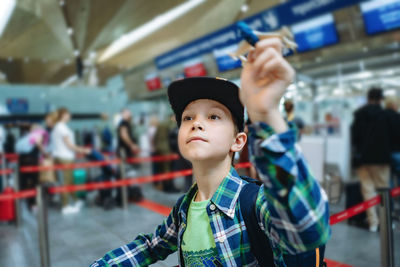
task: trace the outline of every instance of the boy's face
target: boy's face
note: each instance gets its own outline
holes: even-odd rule
[[[241,149],[246,141],[246,136],[243,145],[238,143],[237,136],[232,116],[229,110],[223,105],[216,101],[208,99],[199,99],[190,103],[185,109],[182,115],[182,121],[179,129],[178,142],[180,151],[184,158],[192,162],[208,160],[220,160],[229,157],[229,152],[235,152]]]

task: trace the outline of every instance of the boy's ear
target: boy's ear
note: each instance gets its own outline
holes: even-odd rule
[[[231,152],[238,152],[242,150],[242,149],[245,145],[247,141],[247,137],[246,133],[242,132],[241,132],[237,134],[235,138],[235,142],[232,144],[231,148]]]

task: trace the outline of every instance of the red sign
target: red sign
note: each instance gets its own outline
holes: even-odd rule
[[[206,76],[207,74],[207,72],[202,62],[197,62],[197,63],[190,65],[188,65],[184,67],[184,71],[185,77],[191,77],[202,76]]]
[[[161,88],[161,80],[159,76],[155,75],[148,75],[145,80],[147,87],[149,91],[153,91]]]

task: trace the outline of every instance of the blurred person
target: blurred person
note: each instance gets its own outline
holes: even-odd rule
[[[339,132],[339,122],[338,118],[334,117],[331,112],[327,112],[325,115],[325,120],[326,126],[325,124],[326,129],[326,133],[329,135],[331,135],[335,134]]]
[[[121,158],[121,156],[123,152],[127,159],[128,158],[132,157],[137,154],[140,150],[137,144],[133,134],[132,123],[132,115],[130,110],[126,108],[122,110],[121,115],[121,119],[118,125],[117,130],[118,141],[117,148],[117,153]]]
[[[45,116],[45,128],[49,134],[51,132],[57,121],[58,117],[58,111],[54,111],[49,113]]]
[[[48,152],[46,148],[49,142],[49,136],[46,130],[42,128],[36,124],[32,124],[29,128],[28,132],[24,135],[20,137],[16,143],[16,151],[19,155],[19,166],[38,166],[43,158],[47,157]],[[38,185],[39,181],[39,172],[20,172],[19,174],[20,190],[33,189]],[[34,198],[28,198],[27,201],[28,207],[31,211],[33,209],[36,202]]]
[[[155,133],[153,141],[154,147],[154,151],[153,156],[163,156],[171,154],[171,150],[169,140],[169,134],[173,126],[173,122],[169,117],[159,124]],[[180,191],[175,187],[173,179],[168,179],[170,180],[165,180],[161,182],[161,189],[166,192],[172,193]],[[156,174],[166,173],[170,172],[170,161],[158,161],[160,162],[155,162],[156,166]]]
[[[140,153],[140,149],[136,142],[133,134],[132,123],[132,116],[131,112],[128,108],[124,108],[121,112],[121,119],[117,128],[117,135],[118,141],[116,154],[121,158],[132,158]],[[116,205],[121,206],[122,204],[122,193],[121,188],[117,188]],[[141,194],[141,190],[139,186],[133,186],[128,189],[133,192],[136,192],[139,197]],[[117,179],[122,179],[121,174],[117,175]]]
[[[367,98],[367,104],[361,107],[354,112],[354,119],[351,128],[351,140],[353,148],[354,157],[353,164],[356,168],[357,174],[361,184],[361,189],[364,200],[367,200],[377,195],[376,189],[380,187],[389,187],[390,161],[391,148],[390,133],[390,123],[387,114],[383,109],[381,105],[383,98],[383,92],[381,88],[372,88],[368,91]],[[379,220],[375,207],[373,207],[367,210],[367,217],[370,231],[375,232],[378,230]]]
[[[75,137],[73,131],[69,128],[67,124],[71,119],[71,115],[67,108],[62,107],[58,111],[58,115],[57,122],[54,127],[51,133],[51,143],[52,155],[56,164],[70,164],[74,162],[75,158],[75,153],[87,155],[91,153],[91,149],[83,147],[77,146],[75,141]],[[73,193],[62,193],[62,213],[65,214],[74,213],[79,211],[82,205],[82,201],[77,201],[76,195]],[[71,169],[61,171],[63,174],[63,185],[73,185],[73,170]]]
[[[15,153],[15,145],[16,139],[14,134],[11,130],[10,127],[7,127],[6,130],[6,134],[5,141],[3,145],[3,149],[5,154],[11,154]]]
[[[112,152],[113,149],[112,144],[113,136],[111,131],[109,127],[107,125],[102,129],[101,133],[102,151],[107,152]]]
[[[40,161],[40,166],[44,167],[48,167],[53,166],[54,162],[51,153],[52,149],[51,148],[51,132],[58,119],[58,111],[54,111],[49,113],[45,116],[44,125],[45,123],[45,130],[49,139],[49,141],[45,147],[46,154],[43,155]],[[55,174],[53,170],[46,170],[44,171],[40,171],[39,176],[39,182],[43,184],[50,185],[56,182]]]
[[[156,115],[152,115],[150,118],[150,121],[149,126],[147,132],[148,139],[150,143],[150,150],[151,156],[155,156],[156,155],[155,150],[155,142],[154,137],[158,127],[159,123],[158,117]],[[152,167],[152,173],[153,175],[160,172],[158,170],[159,164],[158,166],[157,162],[152,161],[151,163]],[[159,182],[153,182],[153,184],[161,189],[161,183]]]
[[[391,146],[391,166],[392,176],[395,180],[397,178],[397,183],[398,184],[394,183],[395,186],[399,186],[400,178],[400,113],[398,112],[399,108],[399,102],[397,98],[392,97],[385,99],[385,109],[388,114],[390,122]]]
[[[304,122],[300,117],[296,116],[295,112],[295,108],[293,100],[289,99],[286,99],[284,103],[284,108],[286,115],[286,120],[295,124],[297,128],[298,132],[298,139],[300,140],[301,135],[303,132],[304,126]]]

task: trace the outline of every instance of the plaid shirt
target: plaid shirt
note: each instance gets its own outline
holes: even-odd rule
[[[291,129],[285,133],[275,134],[271,128],[263,123],[257,123],[249,126],[249,145],[252,162],[256,167],[264,183],[260,188],[256,202],[256,213],[260,226],[265,232],[270,241],[276,266],[286,266],[283,260],[283,253],[293,254],[313,249],[326,243],[330,236],[328,203],[326,195],[310,173],[303,156],[296,146],[296,129]],[[238,201],[239,194],[245,183],[232,167],[229,173],[222,181],[207,207],[207,211],[219,256],[224,266],[258,266],[256,259],[250,251],[249,239]],[[188,193],[180,198],[168,217],[158,226],[153,234],[140,235],[130,243],[107,253],[104,257],[95,262],[90,266],[147,266],[159,260],[163,260],[170,254],[178,250],[180,266],[184,261],[181,257],[180,246],[187,221],[187,215],[190,202],[197,190],[195,184]],[[279,181],[284,181],[284,185]]]

